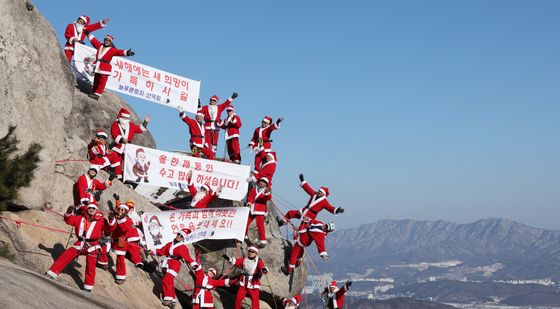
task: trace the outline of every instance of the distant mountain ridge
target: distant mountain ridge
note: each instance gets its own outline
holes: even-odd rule
[[[510,279],[518,276],[535,278],[550,277],[560,280],[560,232],[531,227],[508,219],[490,218],[466,224],[459,224],[443,221],[391,220],[383,220],[349,229],[338,230],[327,237],[327,249],[334,263],[344,265],[343,271],[362,273],[367,269],[382,265],[393,265],[424,262],[436,262],[448,260],[459,260],[470,265],[482,265],[499,262],[507,266],[496,273],[501,278]]]

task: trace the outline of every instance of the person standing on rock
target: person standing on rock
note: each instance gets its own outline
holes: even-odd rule
[[[162,269],[165,269],[165,273],[162,280],[163,305],[173,309],[176,302],[176,298],[174,285],[174,281],[178,274],[181,268],[181,261],[184,261],[194,271],[198,270],[200,266],[191,258],[188,247],[184,242],[188,234],[192,231],[186,228],[178,233],[173,241],[168,243],[160,249],[150,250],[150,254],[166,257],[162,265]]]
[[[90,33],[100,29],[106,26],[110,18],[106,18],[98,22],[90,25],[90,19],[87,15],[83,15],[79,16],[76,22],[70,24],[66,27],[65,34],[66,41],[64,49],[68,62],[71,63],[74,52],[74,47],[76,43],[83,43],[86,38],[87,34],[85,33]]]
[[[112,124],[111,129],[111,134],[115,144],[111,149],[118,154],[120,163],[115,170],[118,179],[122,180],[123,174],[122,166],[124,158],[125,145],[132,142],[135,135],[143,133],[147,131],[147,126],[150,120],[150,116],[146,116],[142,124],[138,125],[130,121],[131,113],[125,108],[121,108],[118,113],[117,118]]]
[[[326,308],[331,309],[336,309],[343,308],[345,296],[345,293],[349,291],[349,289],[352,283],[349,279],[344,285],[342,289],[337,287],[337,282],[333,280],[328,287],[325,288],[323,294],[326,298]]]
[[[210,148],[205,138],[204,115],[201,111],[198,111],[194,119],[188,117],[181,106],[179,106],[178,109],[180,113],[179,116],[189,127],[191,152],[193,157],[200,157],[201,151],[207,159],[214,160],[214,152]]]
[[[104,39],[103,44],[100,43],[91,33],[88,34],[88,38],[93,46],[97,49],[95,65],[95,72],[92,92],[88,97],[98,100],[105,88],[109,75],[111,75],[112,69],[111,61],[114,56],[134,56],[135,53],[130,49],[126,50],[118,49],[113,45],[114,37],[107,34]]]
[[[292,273],[295,267],[299,266],[303,257],[306,247],[308,247],[314,242],[315,242],[319,255],[322,259],[327,260],[329,257],[326,250],[325,241],[326,236],[335,229],[335,225],[331,222],[326,224],[320,221],[312,219],[308,222],[305,222],[300,225],[295,236],[295,242],[291,250],[287,269],[282,266],[282,270],[285,275],[288,275]]]
[[[285,298],[283,299],[283,303],[284,309],[298,309],[302,300],[302,298],[301,294],[298,294],[293,297],[289,298]]]
[[[216,103],[220,100],[218,96],[215,95],[210,98],[209,105],[204,106],[198,109],[203,114],[204,118],[205,135],[205,139],[215,156],[217,149],[217,145],[219,136],[219,132],[220,128],[218,124],[221,122],[221,115],[224,110],[239,95],[234,91],[231,96],[224,103],[218,104]]]
[[[341,206],[336,208],[329,203],[327,199],[329,195],[329,189],[326,187],[320,187],[320,189],[316,191],[304,180],[304,175],[300,173],[299,178],[301,182],[300,185],[303,189],[310,197],[307,205],[303,208],[299,210],[291,210],[286,213],[286,217],[287,221],[294,218],[300,219],[304,222],[315,219],[320,211],[324,209],[328,211],[333,214],[339,214],[344,212],[344,210]]]
[[[203,184],[198,191],[193,184],[192,177],[192,171],[189,171],[187,175],[187,180],[188,184],[187,185],[192,198],[190,205],[196,209],[207,208],[208,204],[218,199],[222,191],[223,187],[221,186],[217,188],[216,192],[212,192],[212,190],[208,184]]]
[[[102,182],[95,178],[99,171],[99,165],[91,165],[86,173],[80,176],[77,181],[73,186],[74,206],[78,209],[87,205],[90,201],[94,195],[95,191],[102,191],[106,189],[112,185],[112,182],[115,177],[115,173],[111,173],[108,180],[104,182]]]
[[[193,274],[194,286],[192,305],[192,309],[209,308],[214,308],[212,290],[218,287],[229,287],[229,279],[220,279],[216,278],[217,272],[214,268],[209,268],[205,273],[201,267],[198,270],[191,272]]]
[[[239,287],[235,300],[234,309],[241,309],[243,300],[247,294],[248,294],[251,299],[253,309],[259,309],[260,305],[259,301],[260,297],[260,278],[268,273],[268,269],[258,255],[258,249],[255,245],[248,248],[248,253],[247,257],[237,258],[230,257],[225,254],[221,256],[235,267],[242,269],[243,273],[240,278]]]
[[[119,285],[123,284],[126,279],[126,263],[125,259],[129,244],[127,238],[129,234],[135,229],[132,221],[128,216],[129,207],[125,204],[117,203],[117,211],[116,216],[113,212],[109,214],[109,227],[112,239],[113,249],[117,257],[115,282]],[[142,263],[142,259],[137,256],[131,256],[131,261],[138,267]]]
[[[102,212],[98,210],[97,204],[93,201],[86,206],[86,211],[76,212],[72,206],[68,208],[64,216],[64,221],[75,228],[74,232],[78,239],[72,246],[66,250],[58,257],[50,268],[45,274],[55,280],[58,276],[70,262],[80,255],[86,255],[86,260],[85,279],[83,289],[89,292],[93,289],[95,281],[97,256],[100,246],[99,239],[101,238],[102,230],[107,223],[103,216]]]
[[[261,167],[260,171],[255,170],[251,172],[251,176],[248,180],[251,182],[257,182],[263,178],[267,178],[269,181],[269,187],[272,187],[272,179],[276,170],[277,165],[276,156],[276,152],[268,152],[265,157],[266,161]]]
[[[88,158],[91,164],[98,165],[100,169],[104,169],[109,168],[112,172],[118,166],[120,165],[120,160],[119,155],[108,147],[107,142],[108,134],[102,130],[98,130],[92,140],[87,146],[88,154]]]
[[[258,244],[261,246],[265,246],[268,242],[266,236],[265,221],[265,217],[267,213],[267,204],[271,199],[271,194],[269,184],[269,179],[262,177],[257,183],[248,193],[247,202],[246,206],[250,208],[246,230],[246,238],[248,235],[248,230],[253,220],[256,222],[259,238]]]
[[[219,121],[219,127],[226,131],[225,136],[226,143],[228,155],[230,160],[235,163],[240,164],[241,160],[239,140],[239,130],[242,125],[240,117],[235,113],[234,107],[231,103],[226,109],[227,113],[227,116],[223,122]]]
[[[265,159],[266,153],[271,152],[271,148],[272,142],[271,135],[273,131],[280,128],[280,124],[283,120],[283,117],[278,118],[276,122],[272,125],[272,118],[268,116],[265,116],[261,123],[261,127],[257,127],[254,132],[252,139],[249,144],[248,147],[255,151],[254,169],[259,172],[261,168],[261,161]]]

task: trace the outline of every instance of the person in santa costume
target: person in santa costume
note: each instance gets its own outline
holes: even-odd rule
[[[187,124],[189,128],[190,140],[190,145],[193,157],[200,157],[201,152],[207,159],[214,160],[214,152],[210,149],[208,144],[205,138],[204,115],[201,111],[198,111],[194,119],[188,117],[181,106],[179,106],[178,109],[180,113],[179,115],[182,120]]]
[[[276,170],[277,164],[276,156],[276,152],[268,152],[265,157],[265,163],[261,167],[260,171],[255,170],[251,172],[251,177],[248,178],[249,182],[256,182],[263,178],[267,178],[269,181],[269,187],[272,187],[272,179]]]
[[[70,64],[74,53],[74,47],[77,42],[83,44],[85,39],[87,35],[86,33],[90,33],[100,29],[104,27],[108,24],[109,18],[105,18],[99,22],[92,24],[90,24],[90,19],[87,15],[82,15],[73,23],[71,23],[66,27],[65,34],[66,41],[64,49],[67,59]]]
[[[94,193],[98,191],[102,191],[106,189],[112,185],[112,182],[115,177],[115,173],[110,173],[109,180],[102,182],[95,178],[100,170],[98,165],[91,165],[86,173],[81,175],[73,186],[73,190],[74,206],[78,209],[82,206],[86,206],[95,195]]]
[[[114,145],[111,149],[119,155],[119,160],[120,164],[116,166],[115,173],[117,174],[117,178],[122,180],[123,174],[122,166],[124,158],[125,145],[132,142],[135,135],[143,133],[147,131],[147,126],[150,120],[150,116],[146,116],[142,124],[138,125],[130,121],[131,113],[125,108],[121,108],[118,113],[116,119],[111,126],[111,134],[114,141]]]
[[[163,305],[173,309],[176,302],[176,298],[174,285],[174,281],[178,274],[181,268],[181,261],[184,261],[194,271],[198,270],[200,266],[191,258],[188,247],[184,242],[188,234],[192,231],[186,228],[178,233],[173,241],[168,243],[160,249],[154,250],[150,250],[150,254],[167,257],[162,264],[162,269],[165,269],[165,273],[162,280]]]
[[[298,309],[300,306],[302,299],[302,298],[301,294],[298,294],[293,297],[289,298],[285,298],[283,299],[283,303],[284,309]]]
[[[253,135],[252,139],[248,146],[251,149],[255,151],[254,170],[260,171],[261,166],[261,162],[265,157],[267,153],[271,151],[271,145],[272,141],[271,137],[272,131],[280,128],[280,124],[283,120],[283,117],[278,118],[276,122],[272,125],[272,118],[268,116],[265,116],[261,123],[261,127],[256,128]]]
[[[253,309],[259,309],[260,305],[259,301],[260,295],[260,282],[262,275],[266,275],[268,273],[268,269],[263,261],[258,255],[258,249],[255,245],[248,248],[248,253],[247,257],[239,258],[233,258],[225,254],[221,256],[235,267],[242,269],[243,273],[240,278],[239,287],[235,300],[234,309],[241,309],[243,300],[247,294],[248,294],[251,299]]]
[[[310,197],[307,205],[303,208],[299,210],[291,210],[286,213],[286,218],[288,222],[293,218],[301,219],[302,223],[316,218],[318,213],[324,209],[328,211],[333,214],[339,214],[344,212],[344,210],[341,206],[336,208],[329,203],[327,199],[329,195],[329,189],[326,187],[320,187],[320,189],[316,191],[304,180],[304,175],[300,174],[299,176],[301,183],[300,185],[304,190]]]
[[[64,251],[55,261],[46,273],[46,275],[55,280],[58,276],[70,262],[80,255],[86,255],[86,260],[85,279],[83,289],[89,292],[93,289],[95,281],[97,256],[100,245],[99,241],[101,237],[103,228],[107,223],[95,202],[92,202],[86,206],[86,211],[76,212],[72,206],[68,208],[64,216],[64,221],[69,225],[74,226],[74,232],[78,239],[72,246]]]
[[[283,267],[281,270],[287,275],[291,274],[295,267],[299,266],[303,257],[305,248],[309,246],[314,242],[315,242],[319,255],[322,259],[327,260],[329,256],[328,256],[325,245],[325,239],[327,235],[335,229],[335,225],[331,222],[326,224],[320,221],[313,219],[300,225],[295,235],[295,242],[291,250],[287,269]]]
[[[346,281],[346,282],[342,288],[337,288],[337,282],[333,280],[328,287],[327,286],[323,292],[323,296],[326,298],[326,308],[330,309],[334,309],[343,308],[345,296],[346,292],[348,292],[352,283],[350,280]]]
[[[199,209],[200,208],[207,208],[208,204],[218,199],[222,191],[223,187],[221,186],[217,188],[216,192],[212,192],[212,190],[208,184],[203,184],[198,191],[193,184],[192,177],[192,171],[189,171],[187,175],[187,180],[188,184],[187,185],[190,193],[192,197],[191,204],[190,202],[191,207]]]
[[[91,164],[98,165],[100,169],[114,171],[116,167],[120,165],[120,159],[118,153],[114,152],[108,147],[107,142],[108,134],[104,131],[100,129],[96,133],[91,142],[87,145],[88,153],[88,158]]]
[[[230,160],[235,163],[240,164],[241,160],[239,140],[239,130],[242,125],[240,117],[235,113],[234,107],[231,103],[226,109],[227,113],[227,116],[223,122],[219,122],[220,127],[226,131],[225,136],[226,143],[228,155]]]
[[[93,46],[97,49],[95,64],[95,72],[93,85],[92,89],[92,93],[88,95],[91,98],[98,100],[105,88],[109,75],[111,75],[112,69],[111,61],[114,56],[134,56],[135,53],[130,49],[124,50],[116,48],[113,43],[114,37],[108,34],[105,37],[102,45],[92,34],[88,34],[88,38]]]
[[[215,154],[217,150],[217,146],[219,135],[219,124],[221,121],[221,115],[225,108],[232,103],[234,99],[238,97],[238,93],[234,92],[224,103],[217,104],[220,99],[215,95],[210,98],[209,105],[204,106],[199,108],[199,112],[203,114],[204,119],[205,135],[204,133],[205,139],[214,154]]]
[[[269,183],[269,179],[262,177],[257,183],[248,193],[247,202],[246,206],[250,208],[246,230],[246,237],[247,237],[250,224],[255,220],[257,227],[259,238],[258,245],[265,246],[268,242],[266,237],[265,222],[265,217],[267,213],[267,202],[270,201],[272,196],[270,190]]]
[[[217,272],[214,268],[210,268],[205,272],[200,268],[197,270],[190,273],[193,275],[194,283],[194,290],[192,296],[192,309],[209,308],[214,308],[212,290],[219,287],[229,287],[229,279],[220,279],[216,277]]]

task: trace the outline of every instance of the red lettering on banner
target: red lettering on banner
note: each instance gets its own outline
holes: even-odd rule
[[[178,180],[184,181],[188,180],[186,178],[187,173],[184,171],[179,171],[178,174]]]
[[[116,60],[114,65],[120,69],[122,70],[123,68],[123,61],[121,60]]]
[[[154,77],[157,81],[161,81],[161,73],[159,72],[154,72],[153,79]]]
[[[181,83],[180,84],[180,79],[179,79],[175,77],[173,77],[173,84],[175,88],[179,88]]]
[[[154,85],[155,84],[151,81],[150,80],[146,81],[146,87],[151,91],[153,91]]]
[[[205,176],[204,179],[204,183],[206,184],[210,184],[211,182],[211,180],[212,176]]]
[[[195,170],[200,171],[202,168],[202,164],[199,162],[195,162]]]
[[[179,159],[177,157],[173,157],[171,163],[172,166],[177,166],[179,162]]]
[[[160,155],[159,160],[161,165],[162,164],[166,164],[167,156],[163,155]]]
[[[200,174],[198,174],[196,179],[196,183],[203,183],[204,175]]]
[[[228,179],[226,186],[227,188],[231,188],[233,189],[235,185],[235,181],[230,179],[229,181]]]
[[[141,69],[141,73],[142,71],[141,75],[146,78],[149,78],[150,73],[149,70],[142,68]]]
[[[173,233],[174,234],[179,232],[179,229],[177,225],[176,224],[172,224],[171,226]]]
[[[206,219],[207,217],[207,211],[206,210],[202,210],[201,213],[203,219]]]
[[[219,181],[218,178],[214,177],[212,179],[211,186],[215,187],[218,186]]]
[[[227,183],[227,179],[221,178],[220,179],[219,186],[225,187]]]
[[[165,176],[167,173],[165,168],[162,168],[159,173],[162,177],[166,177]]]
[[[231,209],[230,211],[229,209],[228,217],[235,217],[236,210],[235,209]]]
[[[175,213],[171,212],[173,213],[171,213],[169,218],[170,222],[174,223],[175,221]]]
[[[168,178],[172,179],[174,175],[174,173],[175,171],[171,169],[168,169],[168,171],[167,178]]]
[[[130,76],[130,83],[136,86],[137,86],[138,79],[137,76]]]
[[[208,228],[210,222],[208,221],[210,220],[207,220],[203,221],[203,226],[206,228]]]
[[[213,164],[206,164],[206,171],[211,173],[212,171],[213,173]]]
[[[184,80],[181,81],[181,86],[184,87],[187,92],[188,92],[189,88],[189,85],[188,81]]]
[[[164,82],[170,85],[172,85],[172,77],[168,75],[165,75],[164,78]]]
[[[216,228],[218,224],[218,220],[213,220],[211,226],[215,228]]]
[[[196,227],[192,221],[189,223],[189,228],[188,226],[189,230],[191,230],[193,233],[196,229]]]
[[[126,62],[124,64],[124,68],[130,72],[132,72],[132,65],[130,63]]]
[[[164,90],[161,92],[168,95],[169,97],[170,93],[171,88],[167,86],[165,86]]]
[[[178,219],[182,221],[186,221],[186,220],[191,218],[188,216],[189,212],[183,212],[179,213]]]
[[[198,211],[194,211],[193,213],[192,211],[192,219],[198,219],[198,214],[199,212]]]
[[[141,67],[137,65],[133,65],[133,72],[134,70],[137,74],[138,75],[142,74],[141,73]]]
[[[185,91],[181,92],[180,99],[182,101],[187,101],[188,96],[187,92],[183,92]]]
[[[225,226],[226,220],[224,219],[221,220],[220,228],[225,228]]]
[[[112,77],[116,79],[116,80],[120,82],[122,77],[122,72],[120,71],[115,71],[114,70],[113,75]]]

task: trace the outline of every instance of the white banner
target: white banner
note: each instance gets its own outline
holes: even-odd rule
[[[185,240],[186,243],[193,243],[205,239],[236,239],[240,241],[244,240],[247,221],[249,213],[249,208],[245,207],[232,207],[230,208],[214,208],[151,212],[143,213],[142,218],[143,228],[148,249],[159,248],[163,246],[174,239],[179,231],[184,228],[189,228],[192,232]]]
[[[200,81],[193,80],[173,74],[145,65],[129,60],[131,58],[119,57],[113,57],[111,62],[112,68],[112,73],[107,82],[106,89],[112,90],[153,102],[174,108],[182,106],[184,110],[192,113],[196,113],[200,91]],[[93,84],[96,49],[76,42],[74,52],[73,70],[76,78],[86,79]]]
[[[214,191],[220,186],[224,186],[219,198],[237,201],[243,200],[248,190],[248,184],[247,179],[250,173],[250,167],[246,165],[241,165],[193,157],[187,155],[162,151],[132,144],[127,144],[125,149],[124,172],[124,180],[161,187],[165,187],[184,191],[188,191],[187,184],[187,173],[192,170],[192,182],[196,188],[207,183]]]

